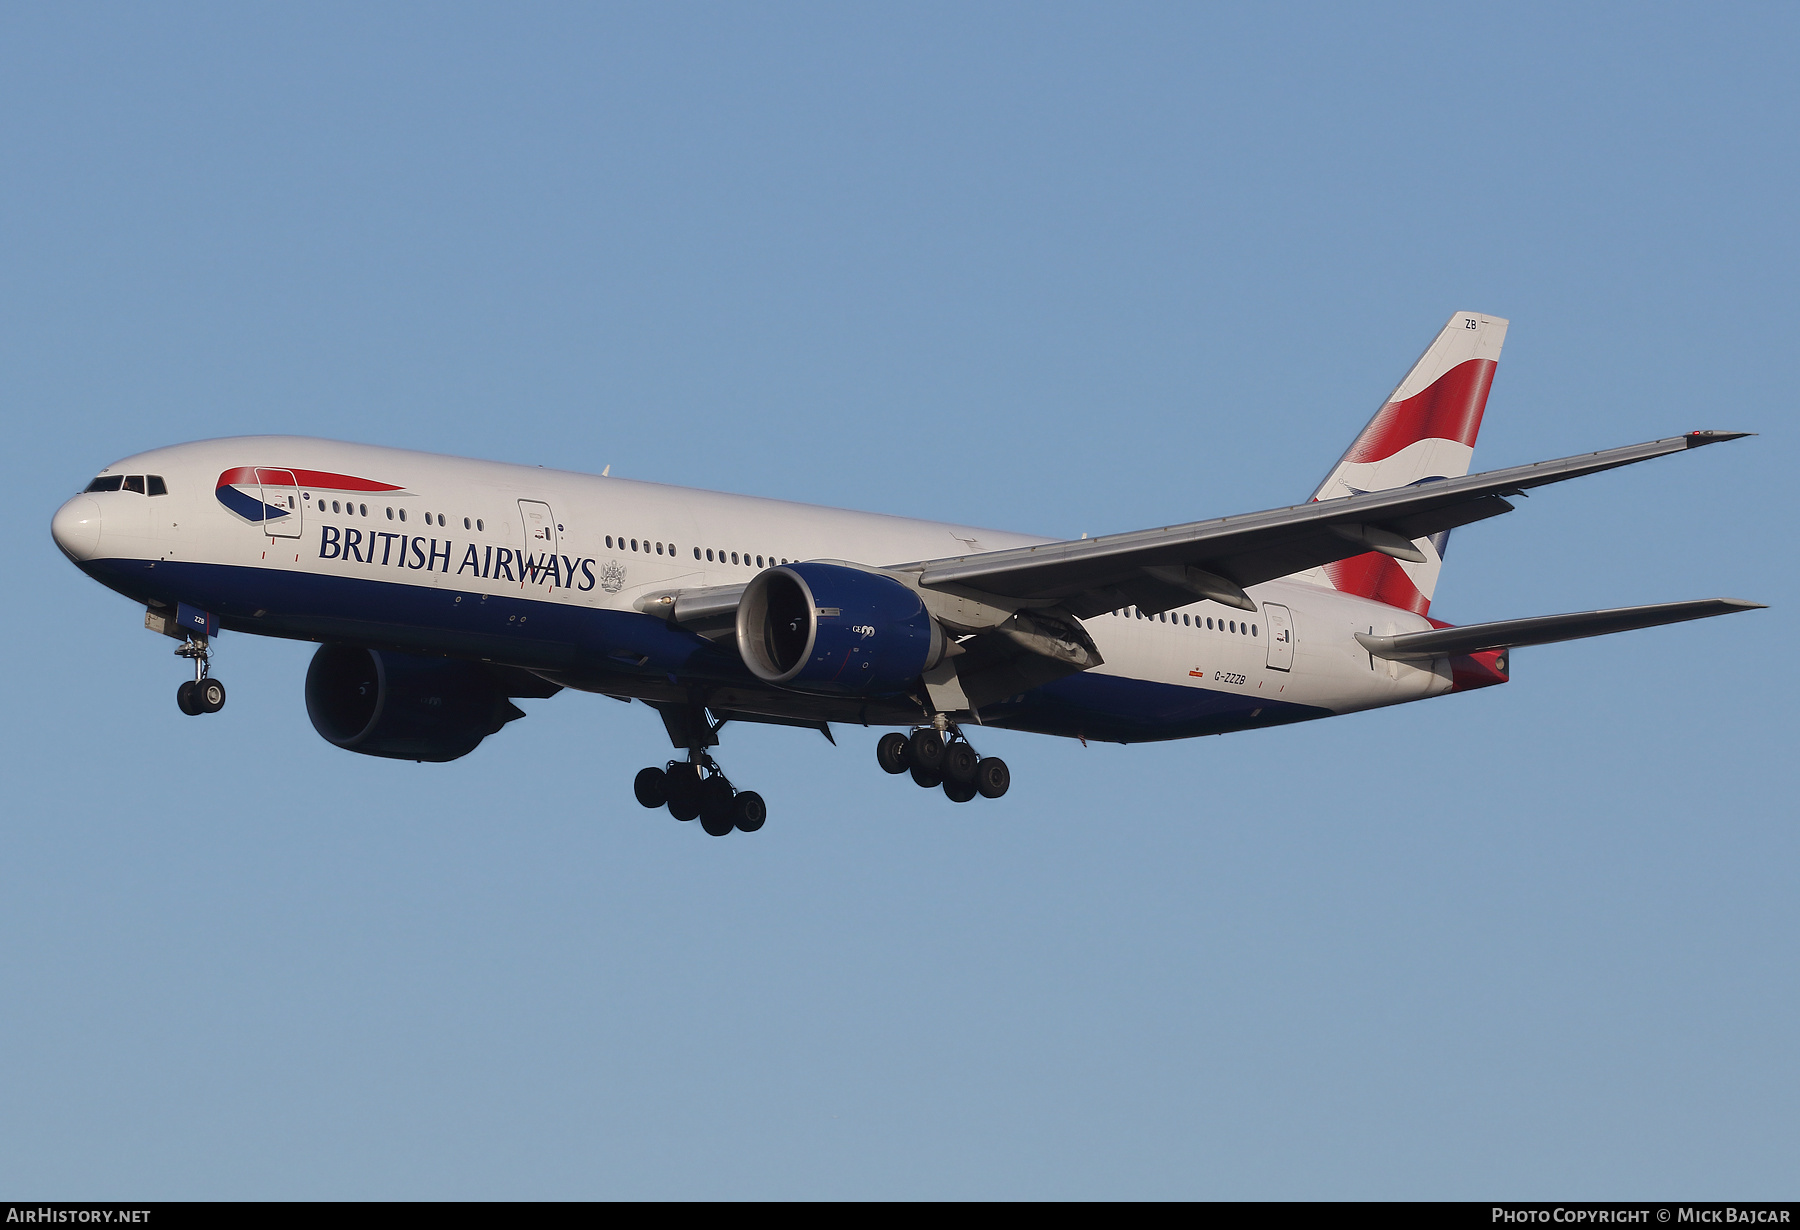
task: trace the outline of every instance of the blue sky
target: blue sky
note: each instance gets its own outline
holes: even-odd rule
[[[1790,6],[668,6],[61,6],[0,11],[0,416],[12,530],[0,543],[16,630],[0,727],[0,1191],[19,1197],[1791,1197],[1800,1093],[1793,568],[1796,13]],[[49,515],[102,464],[152,445],[259,430],[306,433],[1074,536],[1244,511],[1302,499],[1453,309],[1512,319],[1476,464],[1486,468],[1713,427],[1760,437],[1557,487],[1455,537],[1433,614],[1460,622],[1721,594],[1771,603],[1768,612],[1517,653],[1509,687],[1284,730],[1130,749],[988,734],[1016,783],[1003,803],[959,808],[879,773],[871,733],[729,728],[722,763],[772,804],[764,832],[716,842],[630,800],[630,775],[669,752],[649,709],[563,694],[451,766],[391,763],[340,753],[311,732],[300,699],[308,646],[222,636],[223,716],[192,722],[173,708],[181,667],[128,603],[80,576],[50,544]]]

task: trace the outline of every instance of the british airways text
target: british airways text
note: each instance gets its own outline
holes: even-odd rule
[[[450,573],[456,546],[452,540],[327,525],[321,527],[318,558],[352,560],[367,564]],[[467,544],[454,575],[471,572],[480,578],[537,583],[584,592],[594,589],[593,557],[578,559],[547,552],[536,555],[510,548]]]

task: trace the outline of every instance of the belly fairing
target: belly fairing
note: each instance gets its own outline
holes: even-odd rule
[[[984,724],[1060,736],[1126,743],[1169,740],[1291,723],[1332,715],[1329,709],[1219,691],[1089,672],[1068,676],[982,710]]]

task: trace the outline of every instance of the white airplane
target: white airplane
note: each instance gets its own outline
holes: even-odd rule
[[[226,691],[209,667],[219,629],[321,642],[304,681],[308,717],[325,740],[352,752],[425,762],[458,759],[523,713],[509,701],[575,689],[650,704],[685,757],[637,774],[635,797],[717,835],[762,828],[764,800],[732,786],[710,754],[728,721],[773,723],[830,732],[830,722],[899,727],[877,741],[879,765],[960,802],[1007,792],[1006,764],[976,754],[968,734],[979,725],[1130,744],[1276,726],[1506,683],[1510,649],[1753,609],[1760,604],[1724,598],[1455,626],[1427,616],[1450,529],[1510,511],[1506,495],[1748,434],[1709,431],[1469,476],[1468,469],[1508,321],[1457,312],[1305,504],[1073,541],[387,448],[288,436],[239,437],[158,448],[112,464],[54,514],[54,541],[88,575],[145,607],[145,627],[176,639],[195,670],[176,695],[184,714],[217,713]]]

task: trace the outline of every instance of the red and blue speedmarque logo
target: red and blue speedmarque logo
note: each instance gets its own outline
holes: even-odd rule
[[[224,507],[246,521],[261,525],[283,520],[298,514],[303,488],[308,494],[313,490],[368,493],[402,491],[402,487],[347,475],[303,469],[272,467],[238,467],[221,472],[216,484],[215,496]]]

